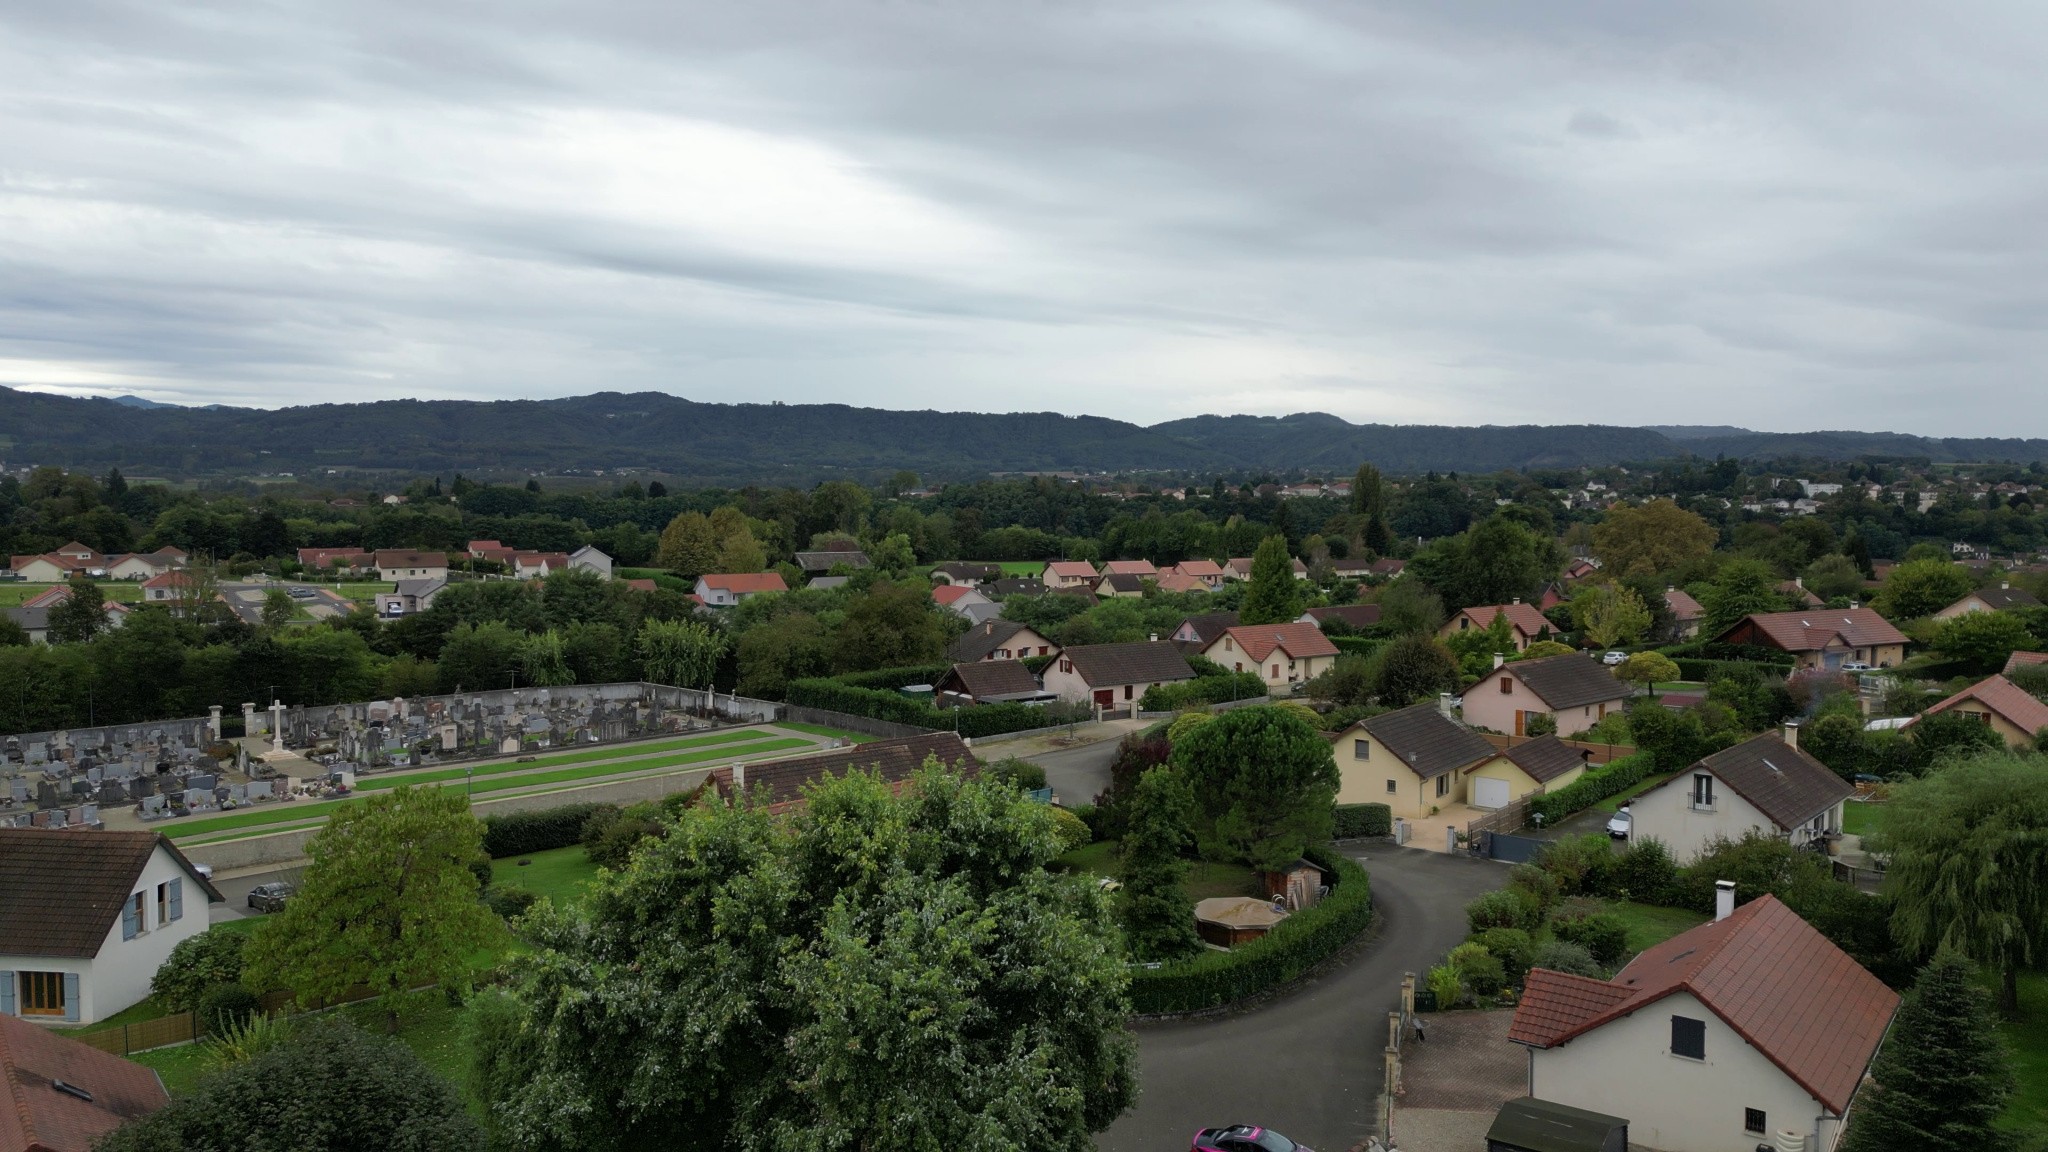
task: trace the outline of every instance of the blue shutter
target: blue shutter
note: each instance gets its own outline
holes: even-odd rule
[[[16,1015],[16,984],[15,973],[11,971],[0,971],[0,1015]]]
[[[183,914],[182,901],[182,878],[174,878],[169,881],[169,917],[173,922],[181,919]]]
[[[64,973],[64,1002],[65,1020],[73,1022],[79,1021],[80,1016],[80,976],[76,973]]]
[[[122,905],[122,939],[131,940],[137,936],[140,929],[135,909],[135,903],[132,894]]]

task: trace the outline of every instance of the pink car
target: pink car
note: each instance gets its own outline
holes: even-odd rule
[[[1309,1147],[1294,1142],[1277,1132],[1260,1126],[1242,1124],[1202,1129],[1195,1134],[1190,1152],[1314,1152]]]

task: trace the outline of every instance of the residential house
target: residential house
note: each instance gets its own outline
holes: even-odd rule
[[[1796,577],[1792,580],[1781,582],[1776,585],[1776,591],[1796,606],[1806,608],[1817,608],[1824,607],[1826,602],[1821,598],[1803,586],[1803,577]]]
[[[1044,594],[1049,590],[1041,580],[1034,578],[1014,578],[1006,577],[995,579],[987,584],[986,591],[991,595],[1005,598],[1013,596],[1035,596]]]
[[[1382,557],[1373,561],[1369,568],[1370,575],[1375,578],[1392,580],[1402,575],[1405,570],[1405,560],[1388,557]]]
[[[842,541],[845,546],[816,550],[795,552],[794,557],[797,566],[807,574],[826,574],[837,568],[863,569],[871,567],[870,558],[860,549]]]
[[[170,1099],[156,1071],[22,1019],[0,1015],[0,1082],[7,1086],[8,1107],[0,1108],[0,1148],[8,1152],[88,1152],[104,1135],[127,1123],[139,1120],[167,1106]]]
[[[1717,918],[1644,951],[1609,981],[1532,969],[1508,1037],[1528,1049],[1528,1094],[1540,1100],[1627,1115],[1630,1143],[1675,1152],[1736,1152],[1762,1146],[1832,1152],[1899,1003],[1900,997],[1772,895],[1734,909],[1734,884],[1723,880]]]
[[[1047,563],[1040,576],[1041,583],[1049,590],[1083,587],[1092,587],[1097,581],[1099,574],[1090,562],[1055,560]]]
[[[1054,699],[1039,683],[1037,679],[1021,661],[1012,659],[978,661],[954,664],[934,686],[937,702],[943,706],[1008,702],[1036,702]]]
[[[850,583],[851,577],[843,575],[825,575],[811,577],[806,583],[805,587],[809,589],[822,590],[829,590],[843,587]]]
[[[1017,659],[1050,655],[1057,646],[1027,625],[1002,619],[983,620],[957,638],[948,649],[948,658],[955,663]]]
[[[936,565],[929,575],[934,583],[945,583],[978,586],[992,583],[1002,578],[1004,572],[999,564],[976,564],[957,562]]]
[[[1233,611],[1192,615],[1183,619],[1169,637],[1169,641],[1179,647],[1185,655],[1198,655],[1221,636],[1225,630],[1239,624],[1239,614]]]
[[[1903,726],[1908,731],[1924,716],[1952,713],[1967,716],[1988,726],[2013,748],[2032,748],[2036,735],[2048,729],[2048,705],[2000,674],[1992,676],[1957,693],[1930,707]]]
[[[508,553],[513,551],[497,539],[475,539],[468,542],[467,553],[471,559],[490,559],[495,553]]]
[[[1536,607],[1515,599],[1511,604],[1469,607],[1462,610],[1445,623],[1439,633],[1441,639],[1470,630],[1487,630],[1497,616],[1505,616],[1510,626],[1512,642],[1516,651],[1526,650],[1536,640],[1549,638],[1551,625]]]
[[[22,629],[31,644],[46,644],[48,640],[48,608],[13,607],[1,610],[10,621]]]
[[[650,593],[658,591],[659,587],[657,581],[651,578],[629,578],[622,581],[625,586],[636,591]]]
[[[393,581],[404,579],[447,579],[449,572],[448,556],[443,552],[391,549],[385,549],[374,552],[373,562],[380,580]]]
[[[332,548],[302,548],[297,550],[297,559],[302,568],[310,572],[327,570],[350,571],[364,566],[369,558],[368,553],[360,547]]]
[[[1102,574],[1123,574],[1150,577],[1158,575],[1159,571],[1152,562],[1142,559],[1108,560],[1101,569]]]
[[[111,1016],[148,997],[151,979],[176,944],[208,929],[208,904],[224,898],[167,838],[154,831],[103,831],[0,828],[0,921],[0,1014],[47,1022],[85,1024]]]
[[[1877,668],[1893,667],[1903,661],[1908,638],[1872,608],[1858,607],[1846,609],[1823,609],[1749,615],[1713,638],[1719,642],[1777,648],[1793,656],[1798,668],[1837,669],[1846,662],[1861,662]]]
[[[766,803],[769,813],[787,812],[804,806],[804,789],[827,778],[858,771],[875,773],[899,794],[931,761],[968,775],[978,774],[981,765],[956,732],[934,732],[906,738],[886,739],[798,757],[712,769],[708,781],[721,797],[731,798],[744,791],[751,798]]]
[[[1553,581],[1545,585],[1535,602],[1539,611],[1546,613],[1568,601],[1569,597],[1561,583]]]
[[[1464,769],[1467,801],[1472,807],[1491,810],[1503,808],[1527,795],[1564,788],[1578,779],[1585,771],[1589,754],[1565,744],[1554,735],[1515,744],[1486,762]]]
[[[1168,642],[1153,641],[1079,646],[1059,649],[1043,672],[1045,689],[1064,700],[1092,703],[1105,708],[1136,704],[1151,687],[1193,679],[1194,672],[1176,646]]]
[[[1664,843],[1680,866],[1690,863],[1718,839],[1738,840],[1753,830],[1786,839],[1798,847],[1841,831],[1844,801],[1854,791],[1846,781],[1797,746],[1798,725],[1788,723],[1783,734],[1768,732],[1702,759],[1687,769],[1636,796],[1631,805],[1634,840],[1657,839]]]
[[[729,574],[707,574],[700,577],[695,586],[695,594],[703,604],[712,607],[726,607],[734,605],[751,596],[767,593],[777,593],[789,591],[780,573],[772,572]]]
[[[1154,582],[1158,591],[1163,593],[1178,594],[1206,592],[1213,587],[1197,577],[1183,574],[1173,569],[1168,569],[1160,574]]]
[[[431,607],[434,600],[449,583],[444,579],[398,580],[391,591],[378,593],[375,598],[375,613],[382,618],[393,618],[425,611]]]
[[[1591,577],[1600,570],[1601,565],[1598,560],[1588,557],[1580,557],[1572,560],[1563,568],[1562,577],[1566,582],[1578,582]]]
[[[1550,657],[1502,663],[1462,692],[1464,721],[1469,725],[1515,735],[1528,735],[1529,721],[1538,716],[1553,717],[1557,734],[1569,736],[1594,726],[1611,711],[1620,711],[1633,690],[1596,661],[1580,654],[1564,654]]]
[[[1465,801],[1463,772],[1495,759],[1497,752],[1486,740],[1448,715],[1448,703],[1421,704],[1363,719],[1337,735],[1333,752],[1341,775],[1337,803],[1386,803],[1398,819],[1422,819],[1438,809]]]
[[[933,587],[931,595],[935,602],[968,620],[972,624],[980,624],[993,619],[999,615],[1000,607],[972,586],[941,584]]]
[[[30,643],[48,643],[48,618],[50,610],[70,599],[71,589],[67,583],[44,590],[26,601],[20,607],[7,610],[8,616],[28,634]],[[106,599],[101,607],[110,630],[124,626],[132,610],[128,604]]]
[[[1280,624],[1231,626],[1202,653],[1204,657],[1235,672],[1250,671],[1260,676],[1271,693],[1286,693],[1334,665],[1339,651],[1316,624],[1297,621]]]
[[[190,597],[196,582],[184,571],[173,570],[151,578],[143,582],[141,589],[144,603],[164,603],[173,602]]]
[[[2001,673],[2009,678],[2017,669],[2039,664],[2048,663],[2048,652],[2016,651],[2010,655],[2006,664]]]
[[[1092,588],[1098,598],[1143,598],[1147,582],[1153,582],[1153,578],[1133,573],[1110,572],[1100,576]]]
[[[526,580],[543,579],[552,572],[566,570],[571,563],[569,554],[561,552],[519,551],[512,555],[512,573],[516,578]]]
[[[2002,582],[1998,588],[1978,589],[1934,613],[1934,618],[1947,620],[1978,612],[1997,611],[2040,606],[2040,600],[2023,589],[2012,588],[2009,582]]]
[[[109,557],[106,570],[109,578],[119,580],[144,580],[182,566],[183,560],[173,561],[170,557],[161,553],[141,553]]]
[[[1220,587],[1225,578],[1224,568],[1212,560],[1204,559],[1188,559],[1174,566],[1170,571],[1180,576],[1192,578],[1199,581],[1206,587],[1212,589]]]
[[[1315,624],[1328,632],[1330,623],[1335,622],[1350,633],[1357,633],[1380,622],[1382,610],[1379,604],[1350,604],[1307,609],[1299,622]]]
[[[614,562],[613,558],[594,546],[587,544],[568,554],[568,566],[573,569],[590,572],[608,580],[613,577]]]
[[[1663,598],[1674,619],[1673,634],[1676,639],[1687,640],[1696,638],[1705,615],[1704,609],[1695,598],[1685,591],[1669,585]]]
[[[1251,573],[1253,559],[1249,557],[1241,557],[1228,559],[1223,566],[1223,579],[1230,581],[1249,581]],[[1297,580],[1306,580],[1310,577],[1305,562],[1298,558],[1293,558],[1292,567]]]
[[[53,553],[42,555],[19,555],[11,557],[10,570],[23,581],[41,583],[58,583],[67,580],[75,573],[86,571],[86,566]]]

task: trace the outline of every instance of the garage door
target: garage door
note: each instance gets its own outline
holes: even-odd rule
[[[1472,803],[1474,807],[1485,809],[1498,809],[1506,806],[1509,802],[1509,786],[1508,781],[1481,777],[1474,777],[1473,783]]]

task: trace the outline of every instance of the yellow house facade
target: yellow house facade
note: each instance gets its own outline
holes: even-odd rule
[[[1422,819],[1449,805],[1465,802],[1466,787],[1462,772],[1496,758],[1495,749],[1482,738],[1443,713],[1437,705],[1423,704],[1361,720],[1339,735],[1333,751],[1341,775],[1337,803],[1385,803],[1398,819]]]

